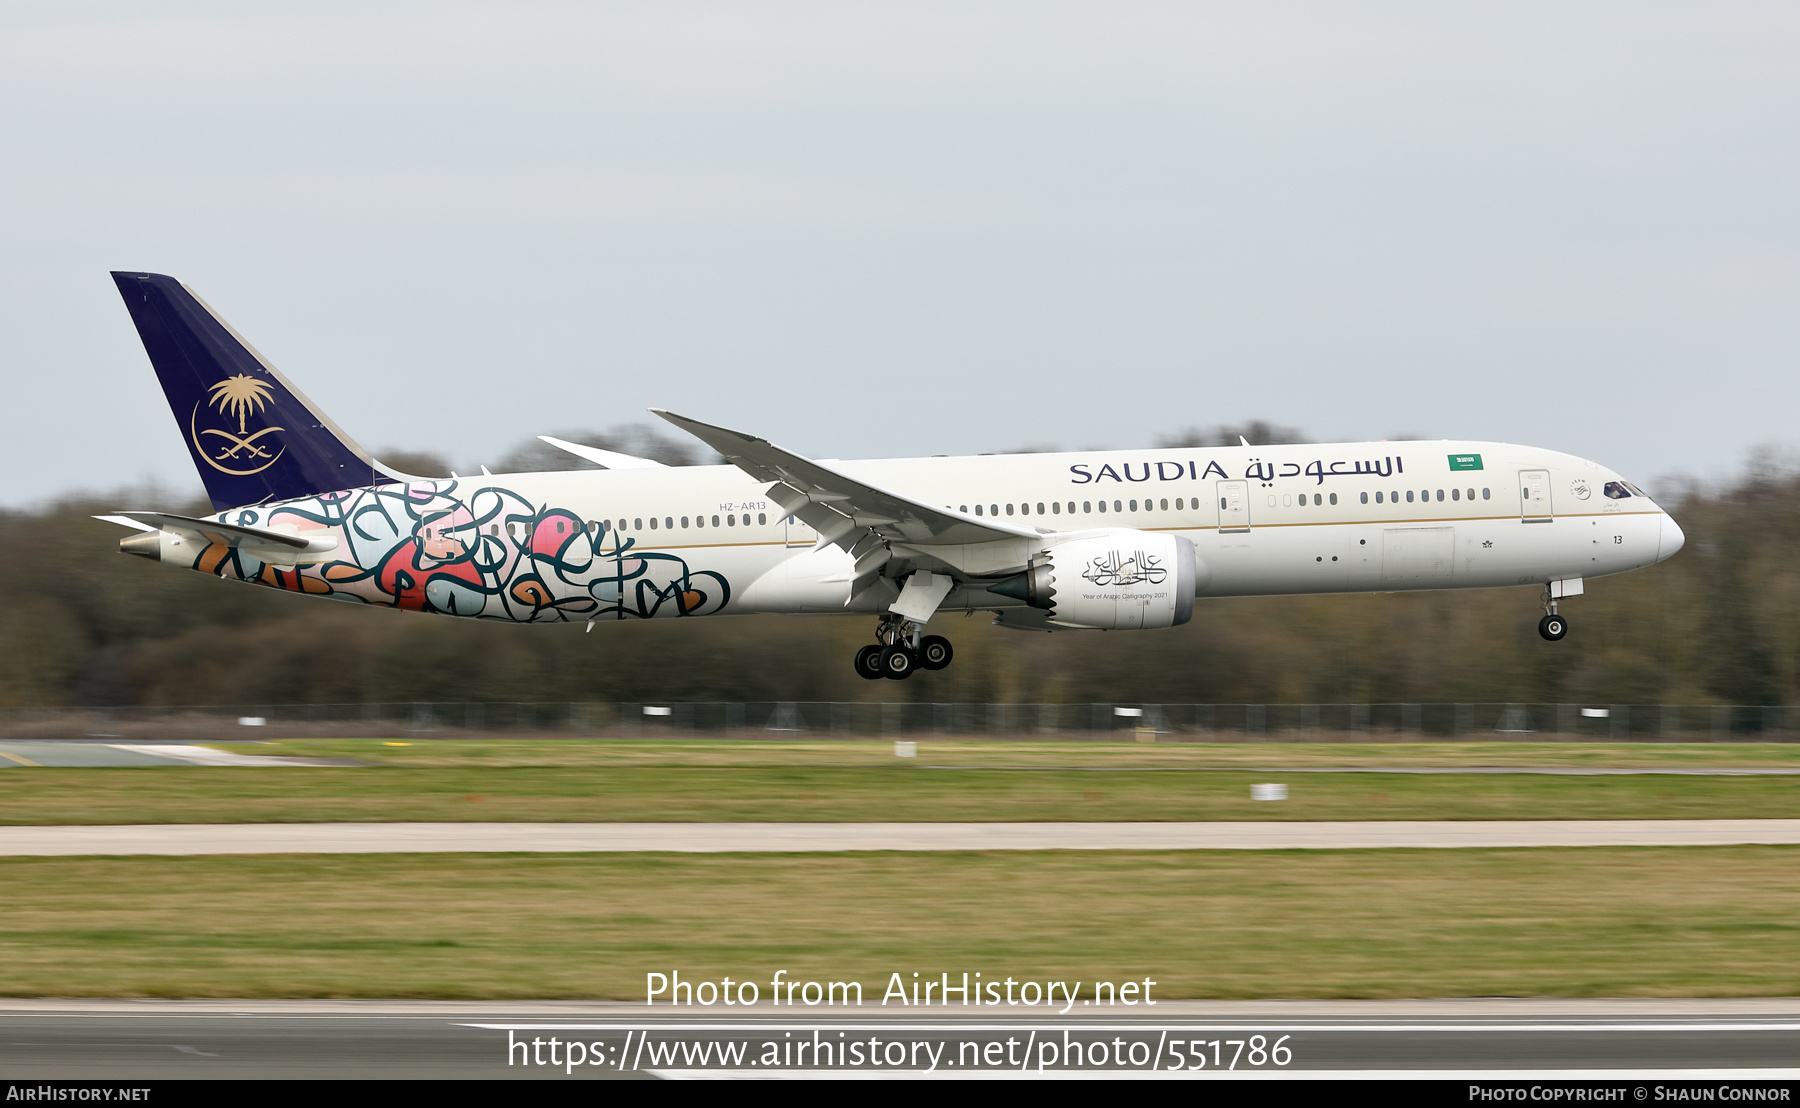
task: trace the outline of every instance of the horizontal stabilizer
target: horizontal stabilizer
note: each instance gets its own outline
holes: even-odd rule
[[[319,553],[336,549],[339,540],[333,535],[321,533],[314,537],[284,531],[228,524],[164,513],[134,511],[96,518],[146,530],[167,530],[198,535],[213,543],[229,546],[258,545],[282,547],[298,552]]]

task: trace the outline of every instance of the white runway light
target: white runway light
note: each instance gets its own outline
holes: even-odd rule
[[[240,726],[251,727],[261,727],[266,725],[266,717],[261,717],[247,716],[245,717],[239,717],[237,721]]]
[[[1251,785],[1251,796],[1254,801],[1279,801],[1286,800],[1288,796],[1287,785],[1280,783],[1264,783]]]
[[[894,753],[897,758],[913,758],[917,756],[917,741],[894,741]]]

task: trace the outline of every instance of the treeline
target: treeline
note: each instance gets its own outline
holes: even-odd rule
[[[904,683],[862,681],[848,661],[874,630],[870,616],[748,617],[619,624],[521,627],[335,604],[211,578],[117,553],[120,528],[88,518],[128,505],[204,512],[154,489],[69,498],[44,511],[0,513],[7,568],[0,587],[0,705],[348,702],[427,700],[835,700],[1252,702],[1579,701],[1610,703],[1800,703],[1800,476],[1755,468],[1731,488],[1686,490],[1668,505],[1689,536],[1685,550],[1664,565],[1590,583],[1586,595],[1563,606],[1573,631],[1561,644],[1537,637],[1538,589],[1201,601],[1189,626],[1159,632],[1033,634],[992,628],[987,617],[942,616],[932,624],[958,647],[954,666]]]

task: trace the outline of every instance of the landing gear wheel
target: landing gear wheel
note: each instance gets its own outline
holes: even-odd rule
[[[917,656],[905,646],[894,645],[880,649],[878,663],[882,676],[890,679],[903,680],[911,676],[918,666]]]
[[[954,651],[950,642],[942,636],[931,635],[923,638],[919,641],[918,658],[919,665],[928,670],[941,670],[947,667],[952,660]]]
[[[884,675],[880,662],[880,656],[884,648],[878,644],[862,647],[855,655],[854,667],[858,675],[866,679],[873,680],[882,679]]]
[[[1564,638],[1568,630],[1568,625],[1563,617],[1554,614],[1543,617],[1538,626],[1539,633],[1546,641],[1558,641]]]

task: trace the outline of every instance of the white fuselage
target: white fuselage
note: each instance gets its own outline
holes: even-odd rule
[[[1053,534],[1107,528],[1177,533],[1193,543],[1200,567],[1194,590],[1201,597],[1493,587],[1597,577],[1653,564],[1677,551],[1683,535],[1660,507],[1599,464],[1554,451],[1495,443],[1409,442],[997,455],[832,462],[848,476],[923,501]],[[732,465],[497,475],[362,490],[217,513],[219,522],[337,535],[338,548],[287,567],[259,561],[252,550],[182,550],[165,534],[162,559],[286,589],[378,604],[529,622],[768,612],[881,611],[893,594],[866,592],[851,602],[852,557],[782,512],[761,484]],[[964,578],[939,610],[1002,610],[1016,603]]]

